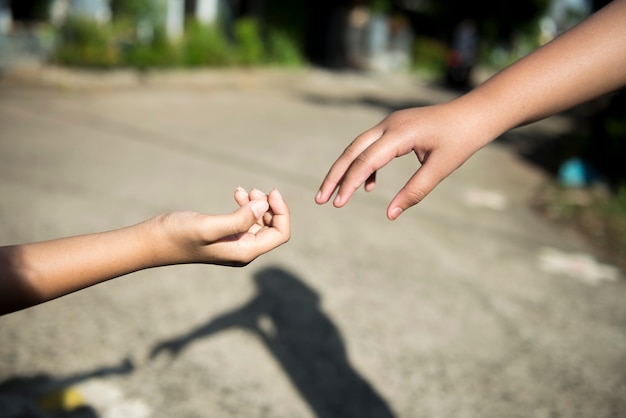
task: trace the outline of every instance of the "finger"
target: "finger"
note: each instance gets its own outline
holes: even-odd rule
[[[257,223],[258,219],[269,209],[269,203],[265,200],[253,200],[241,207],[231,214],[225,215],[219,215],[208,217],[210,224],[206,227],[210,229],[207,237],[209,241],[215,241],[233,235],[246,232]]]
[[[261,191],[257,189],[254,188],[250,190],[249,195],[250,200],[256,200],[267,199],[267,195]]]
[[[245,260],[249,261],[254,259],[260,255],[266,253],[286,242],[290,239],[290,212],[288,207],[281,195],[277,190],[273,190],[270,194],[268,198],[270,205],[270,210],[274,212],[273,222],[272,226],[263,228],[251,238],[246,240],[247,243],[246,248]]]
[[[431,154],[421,167],[419,168],[392,200],[389,205],[387,211],[387,215],[388,219],[393,220],[397,219],[401,214],[409,208],[419,203],[442,181],[455,169],[458,168],[458,165],[452,165],[435,157]]]
[[[380,139],[373,143],[359,154],[347,170],[339,185],[337,195],[333,202],[334,206],[339,208],[345,205],[360,186],[366,183],[366,189],[371,190],[374,185],[372,181],[375,177],[375,173],[395,158],[405,154],[412,150],[409,146],[404,149],[400,148],[395,144],[397,137],[390,135],[383,135]]]
[[[364,189],[368,192],[372,191],[374,189],[376,182],[376,176],[377,172],[375,171],[366,179]]]
[[[241,187],[238,186],[235,190],[235,192],[234,197],[236,202],[239,206],[243,206],[249,202],[250,201],[248,193],[246,190]]]
[[[342,180],[346,172],[359,154],[382,136],[385,130],[379,125],[361,134],[345,149],[341,155],[335,162],[325,177],[315,198],[317,204],[323,204],[328,202],[331,196]]]
[[[275,189],[270,192],[268,199],[270,210],[273,214],[271,227],[277,230],[288,240],[290,236],[290,231],[291,227],[290,220],[290,210],[279,191]]]

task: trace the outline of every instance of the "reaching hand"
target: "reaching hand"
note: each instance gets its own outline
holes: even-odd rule
[[[615,0],[570,30],[500,72],[468,93],[450,102],[444,104],[395,112],[373,128],[358,136],[333,165],[323,182],[316,198],[317,203],[326,203],[337,188],[338,192],[333,202],[336,207],[343,207],[359,187],[364,184],[366,191],[372,190],[375,183],[375,172],[395,158],[413,151],[422,165],[393,199],[387,210],[388,219],[394,220],[405,210],[421,201],[447,176],[456,169],[481,147],[508,130],[549,116],[626,85],[626,49],[623,41],[626,36],[626,0]]]
[[[316,197],[316,202],[320,204],[328,202],[335,190],[339,189],[333,203],[335,207],[343,207],[362,184],[367,192],[375,187],[376,172],[395,158],[413,151],[422,165],[392,200],[387,210],[387,217],[393,221],[404,211],[422,200],[446,177],[456,169],[476,151],[487,142],[488,138],[472,138],[471,132],[481,132],[477,129],[469,129],[467,124],[472,124],[472,118],[462,118],[451,103],[433,106],[408,109],[394,112],[377,125],[358,136],[345,150],[333,165],[324,180]]]
[[[254,189],[248,194],[239,187],[235,193],[235,200],[241,207],[229,215],[209,215],[192,212],[174,212],[162,215],[153,220],[156,224],[156,229],[163,229],[165,236],[165,240],[171,242],[172,246],[167,246],[168,254],[162,255],[171,264],[186,263],[206,263],[233,266],[245,266],[259,256],[288,241],[290,237],[290,217],[289,208],[278,191],[274,190],[268,195]]]

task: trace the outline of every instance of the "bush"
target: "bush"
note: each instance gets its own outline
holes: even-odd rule
[[[266,50],[258,24],[255,19],[247,18],[241,18],[235,24],[235,38],[237,49],[238,63],[249,66],[261,64],[266,62]]]
[[[148,43],[135,42],[130,44],[125,48],[124,59],[124,63],[129,66],[144,70],[150,68],[161,68],[178,66],[181,62],[181,54],[179,50],[168,38],[164,28],[159,25],[154,31],[152,38]]]
[[[300,48],[293,40],[294,39],[281,31],[277,30],[270,30],[268,37],[268,43],[267,47],[268,61],[270,64],[283,66],[294,67],[301,66],[306,62]]]
[[[444,74],[446,67],[447,45],[443,42],[432,38],[422,37],[415,37],[413,44],[412,56],[413,70],[422,71],[436,76]]]
[[[143,21],[156,22],[161,19],[165,18],[166,4],[163,0],[110,0],[110,6],[115,20],[121,19],[129,19],[134,22]]]
[[[108,68],[116,66],[120,63],[120,56],[115,37],[111,26],[100,24],[92,20],[81,18],[69,18],[61,29],[61,46],[56,50],[55,58],[59,63],[72,66],[81,66],[99,68]]]
[[[215,66],[223,66],[234,63],[233,49],[217,26],[213,25],[203,25],[198,22],[194,22],[187,27],[182,48],[183,64],[192,67],[204,66],[208,65]]]
[[[128,18],[119,17],[113,24],[101,24],[91,20],[75,18],[70,19],[64,24],[55,56],[56,61],[65,65],[98,68],[109,68],[127,66],[140,69],[159,68],[178,66],[193,67],[202,67],[209,66],[218,67],[234,65],[255,66],[267,64],[285,66],[301,66],[305,61],[297,43],[284,32],[275,29],[267,31],[267,38],[263,37],[257,21],[253,19],[241,19],[236,22],[234,28],[234,42],[229,42],[219,26],[202,24],[196,21],[188,24],[183,39],[176,43],[170,41],[163,26],[153,26],[149,21],[142,21],[145,26],[138,26],[138,22]]]

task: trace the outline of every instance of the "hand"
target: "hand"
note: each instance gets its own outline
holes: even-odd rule
[[[274,189],[268,196],[254,189],[247,195],[243,189],[238,188],[235,193],[235,200],[241,207],[229,215],[208,215],[192,212],[174,212],[162,215],[154,219],[155,227],[163,230],[165,235],[164,241],[172,244],[160,251],[161,256],[170,264],[187,263],[206,263],[231,266],[245,266],[259,256],[288,241],[290,237],[290,213],[287,205],[278,191]]]
[[[422,165],[392,200],[387,210],[387,217],[393,221],[404,211],[422,200],[446,177],[456,169],[489,140],[482,138],[474,133],[481,132],[477,119],[471,117],[471,113],[458,108],[451,103],[425,107],[408,109],[394,112],[377,125],[357,137],[345,150],[333,165],[326,176],[316,197],[316,203],[323,204],[328,202],[335,190],[339,189],[333,203],[335,207],[343,207],[362,184],[367,192],[374,189],[377,171],[395,158],[414,152]]]

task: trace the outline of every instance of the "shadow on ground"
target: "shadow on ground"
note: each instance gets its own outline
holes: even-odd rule
[[[421,101],[402,101],[390,99],[386,99],[372,95],[363,95],[355,97],[338,97],[321,94],[309,94],[311,93],[302,96],[305,101],[316,105],[328,107],[329,106],[345,108],[347,106],[366,106],[380,109],[388,113],[413,107],[420,107],[435,104],[431,102]]]
[[[298,391],[319,418],[340,417],[381,418],[394,416],[386,402],[366,380],[350,364],[340,332],[330,319],[320,310],[320,296],[301,280],[281,268],[275,267],[259,271],[253,276],[258,291],[256,296],[245,305],[210,320],[205,324],[176,338],[159,343],[152,349],[152,358],[165,351],[176,357],[189,345],[198,340],[232,328],[241,328],[254,334],[260,339],[275,358]]]
[[[135,367],[129,359],[125,359],[118,365],[104,367],[94,370],[63,377],[55,377],[45,374],[39,374],[31,376],[17,376],[0,383],[0,417],[17,418],[95,418],[99,416],[96,410],[89,405],[83,403],[79,395],[75,395],[72,390],[73,386],[91,379],[112,376],[128,375],[134,371]]]

